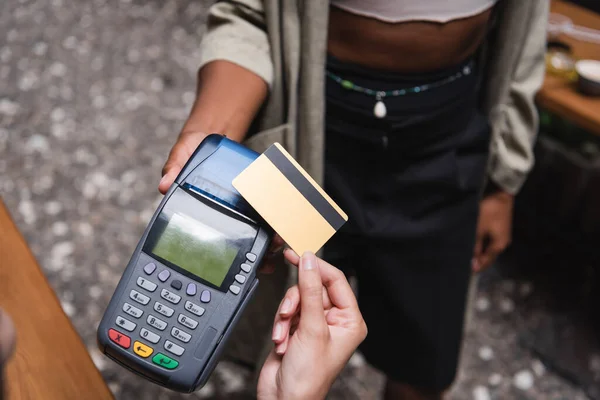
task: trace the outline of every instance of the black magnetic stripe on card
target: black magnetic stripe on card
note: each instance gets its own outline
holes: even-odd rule
[[[343,226],[346,221],[329,202],[292,163],[276,146],[272,146],[263,153],[273,164],[307,200],[332,227],[336,231]]]

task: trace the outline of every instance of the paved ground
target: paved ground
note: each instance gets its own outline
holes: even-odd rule
[[[243,398],[248,371],[230,364],[220,365],[207,388],[191,396],[180,396],[164,391],[126,372],[99,354],[95,347],[95,329],[124,266],[159,198],[156,187],[164,160],[194,98],[194,75],[206,1],[144,0],[7,0],[0,2],[0,192],[81,336],[88,346],[92,356],[118,399]],[[476,310],[466,338],[461,371],[452,397],[458,399],[586,399],[582,392],[551,372],[524,347],[519,339],[531,321],[545,313],[535,287],[527,282],[506,280],[494,269],[484,276],[475,304]],[[376,399],[384,380],[356,354],[332,391],[331,399]]]

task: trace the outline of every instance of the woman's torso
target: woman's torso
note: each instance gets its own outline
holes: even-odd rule
[[[485,9],[474,9],[475,14],[463,10],[467,16],[441,23],[436,21],[441,17],[432,5],[430,17],[416,18],[412,20],[397,22],[391,22],[347,10],[331,5],[328,32],[328,50],[330,54],[341,60],[376,69],[408,73],[419,73],[438,70],[456,65],[475,52],[485,37],[493,7]],[[443,16],[449,16],[447,12]],[[395,17],[400,19],[401,15]]]

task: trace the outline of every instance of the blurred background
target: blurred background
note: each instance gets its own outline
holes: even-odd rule
[[[188,396],[165,391],[116,365],[98,352],[95,340],[96,327],[130,256],[160,198],[157,188],[163,164],[194,99],[198,46],[209,1],[139,0],[4,0],[0,2],[0,196],[36,258],[56,295],[113,394],[119,399],[170,399],[185,398],[226,399],[245,398],[250,371],[228,362],[221,363],[205,389]],[[536,149],[538,163],[517,202],[514,245],[496,265],[481,276],[465,341],[460,374],[451,395],[457,399],[600,399],[600,348],[598,344],[599,307],[598,246],[600,235],[600,135],[541,107],[541,136]],[[384,380],[356,353],[331,392],[331,399],[376,399]],[[589,12],[598,7],[598,0],[581,1]]]

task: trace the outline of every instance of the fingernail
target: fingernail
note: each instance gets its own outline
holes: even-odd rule
[[[272,339],[275,340],[279,340],[282,333],[282,328],[281,323],[277,323],[274,328],[274,331]]]
[[[472,267],[474,270],[478,270],[479,268],[479,264],[477,260],[478,259],[472,259]]]
[[[303,254],[302,261],[302,268],[305,270],[311,270],[316,268],[317,264],[315,255],[310,252],[306,252]]]
[[[166,182],[168,175],[168,173],[164,175],[161,179],[159,183],[159,186],[163,184],[165,182]]]
[[[290,300],[286,298],[283,303],[281,309],[281,314],[285,314],[289,312],[291,307],[291,302]]]
[[[277,345],[275,350],[276,354],[281,355],[282,355],[286,352],[285,351],[284,343],[279,343],[281,344]]]

